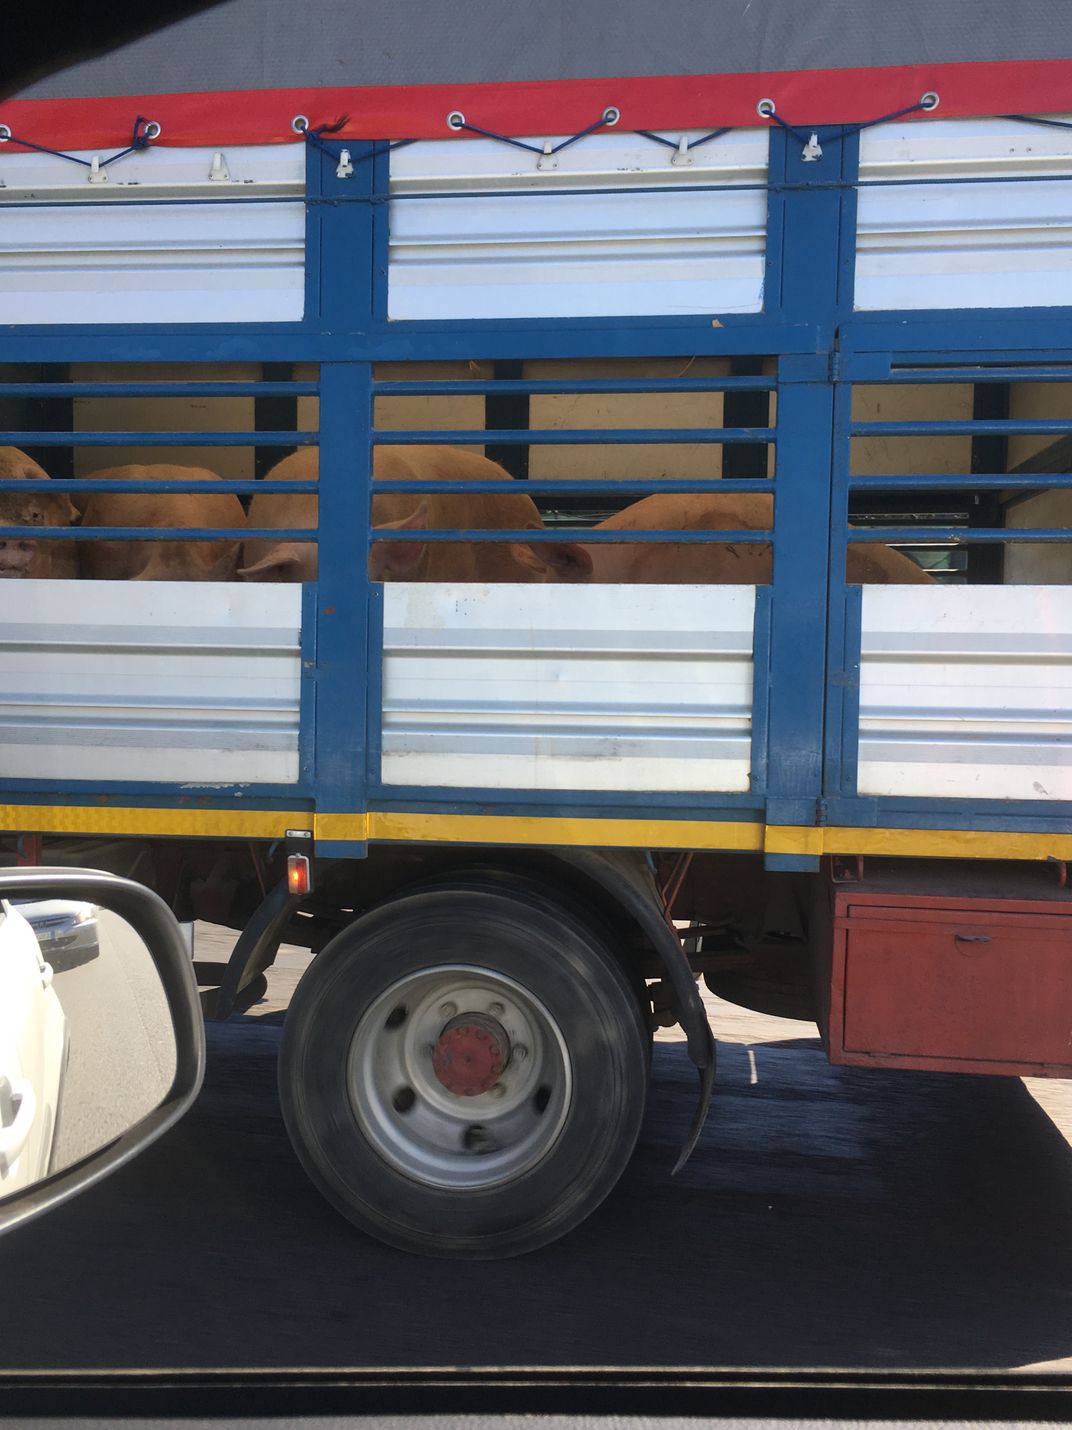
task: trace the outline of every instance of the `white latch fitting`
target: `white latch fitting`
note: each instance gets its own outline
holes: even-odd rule
[[[353,175],[354,169],[351,160],[351,155],[349,149],[343,148],[340,153],[339,160],[336,171],[336,177],[340,179],[348,178]]]
[[[671,164],[675,166],[684,166],[691,165],[692,161],[689,151],[689,142],[686,136],[682,136],[679,140],[678,144],[671,158]]]
[[[553,153],[553,147],[550,140],[545,140],[542,154],[538,157],[536,166],[538,170],[554,170],[558,168],[558,162]]]
[[[106,168],[102,167],[101,162],[100,155],[96,154],[92,158],[87,178],[89,183],[94,183],[98,184],[107,182],[108,177]]]
[[[817,133],[812,132],[807,142],[802,151],[801,157],[804,162],[811,162],[816,161],[822,158],[823,151],[819,143]]]
[[[225,156],[222,151],[216,151],[213,156],[208,179],[213,182],[229,182],[231,177]]]

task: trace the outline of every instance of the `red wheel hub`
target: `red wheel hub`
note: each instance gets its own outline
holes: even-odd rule
[[[509,1058],[509,1040],[504,1029],[494,1020],[477,1014],[467,1015],[463,1014],[447,1024],[434,1047],[432,1058],[434,1071],[440,1083],[454,1095],[471,1097],[486,1093],[497,1083]]]

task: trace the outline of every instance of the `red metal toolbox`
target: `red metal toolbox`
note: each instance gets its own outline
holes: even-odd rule
[[[955,894],[912,891],[911,873],[899,876],[833,886],[833,935],[829,998],[828,1045],[831,1062],[841,1064],[1064,1077],[1072,1076],[1072,901],[1051,875],[1050,897],[1005,897],[1013,888],[1005,881],[991,882],[989,892],[966,894],[954,879]]]

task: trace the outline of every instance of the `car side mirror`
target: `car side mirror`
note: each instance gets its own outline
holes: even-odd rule
[[[204,1073],[204,1029],[193,970],[179,925],[166,905],[143,885],[98,871],[54,868],[0,869],[0,1234],[83,1191],[139,1153],[183,1116],[199,1090]]]

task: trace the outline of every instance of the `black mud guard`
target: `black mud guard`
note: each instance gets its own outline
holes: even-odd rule
[[[284,930],[301,903],[301,896],[291,895],[285,878],[272,887],[240,933],[227,965],[218,993],[212,1017],[214,1021],[225,1021],[235,1012],[242,989],[272,964]]]
[[[715,1044],[705,1008],[685,950],[666,918],[654,871],[646,855],[637,851],[623,851],[556,848],[550,851],[555,858],[570,865],[607,891],[643,930],[658,955],[676,999],[679,1020],[686,1036],[689,1055],[699,1073],[699,1099],[689,1131],[671,1175],[681,1170],[693,1152],[704,1126],[712,1097],[716,1067]]]

